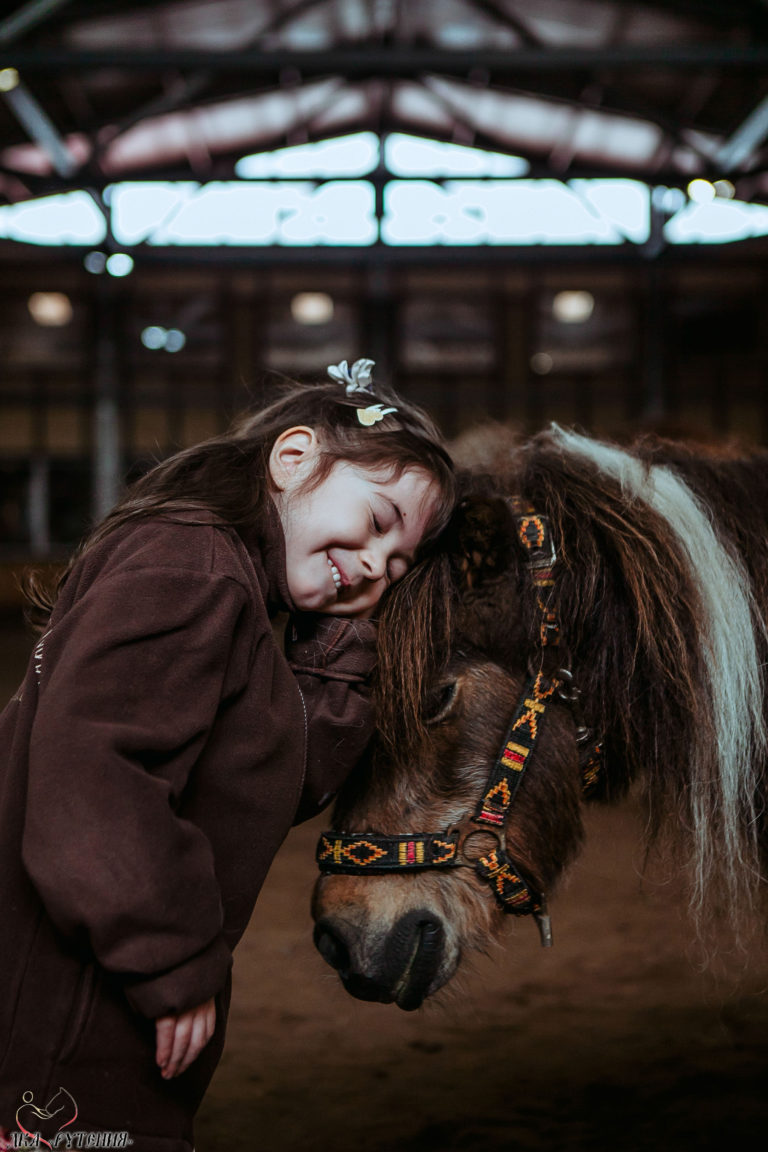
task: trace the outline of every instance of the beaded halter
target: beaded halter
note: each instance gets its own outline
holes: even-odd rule
[[[517,537],[525,552],[542,614],[540,633],[541,658],[539,668],[531,667],[503,743],[474,812],[449,829],[437,834],[322,833],[315,854],[322,873],[357,874],[469,866],[488,884],[503,911],[518,916],[533,914],[538,924],[543,947],[552,946],[552,934],[545,896],[533,887],[507,852],[505,823],[524,774],[534,758],[547,711],[554,700],[562,700],[570,706],[575,722],[583,795],[592,793],[601,770],[603,746],[584,722],[577,689],[569,669],[558,667],[553,676],[544,673],[545,655],[553,650],[559,658],[560,629],[553,597],[555,583],[553,571],[557,556],[548,519],[515,496],[509,502],[517,527]],[[482,854],[472,847],[471,838],[479,832],[491,833],[497,845]]]

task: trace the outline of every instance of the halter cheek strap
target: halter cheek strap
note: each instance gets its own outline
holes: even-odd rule
[[[476,826],[494,831],[498,841],[497,846],[476,861],[476,871],[490,885],[503,911],[516,915],[532,914],[537,918],[545,947],[551,945],[551,928],[543,922],[546,912],[545,899],[523,876],[519,867],[507,853],[505,829],[506,820],[525,772],[534,755],[546,713],[559,685],[558,681],[547,679],[541,671],[526,682],[516,711],[510,723],[504,743],[492,769],[485,792],[472,819]]]

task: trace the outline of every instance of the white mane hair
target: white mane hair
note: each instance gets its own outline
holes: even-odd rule
[[[717,745],[716,752],[718,797],[706,796],[703,782],[691,797],[698,856],[693,896],[694,907],[700,909],[705,901],[707,877],[717,870],[733,896],[743,892],[738,873],[746,868],[755,878],[758,871],[756,791],[761,765],[768,749],[768,738],[763,714],[764,680],[756,643],[755,626],[764,629],[745,568],[721,541],[708,511],[677,473],[665,465],[644,463],[629,452],[552,425],[551,434],[563,452],[587,459],[599,470],[619,483],[627,501],[643,501],[665,520],[690,568],[691,580],[698,589],[704,614],[698,639],[708,673]],[[692,765],[712,763],[712,749],[702,744],[690,750]],[[716,843],[711,826],[712,810],[719,810],[724,844]],[[691,780],[708,781],[708,772],[691,771]]]

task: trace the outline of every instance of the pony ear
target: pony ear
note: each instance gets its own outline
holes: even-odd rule
[[[454,569],[457,573],[459,587],[462,592],[481,592],[484,585],[494,582],[509,570],[514,544],[514,522],[510,508],[502,497],[471,494],[460,501],[451,524],[449,549]]]

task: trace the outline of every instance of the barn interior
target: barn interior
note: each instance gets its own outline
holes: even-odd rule
[[[380,377],[432,412],[449,436],[460,439],[488,419],[531,434],[553,421],[621,441],[643,432],[760,446],[768,440],[768,7],[764,0],[205,0],[15,0],[0,13],[0,666],[3,705],[17,685],[34,638],[23,623],[18,578],[27,565],[57,566],[115,501],[124,484],[161,457],[225,429],[236,415],[266,399],[282,378],[323,379],[328,364],[370,356]],[[312,950],[308,906],[316,825],[294,831],[278,859],[242,950],[229,1046],[199,1120],[198,1152],[246,1147],[343,1152],[347,1149],[705,1149],[754,1141],[766,1126],[768,956],[761,944],[739,953],[694,939],[681,897],[644,868],[634,810],[593,814],[588,849],[555,907],[556,948],[544,955],[524,925],[512,927],[493,956],[478,958],[457,989],[413,1016],[351,1001]]]

